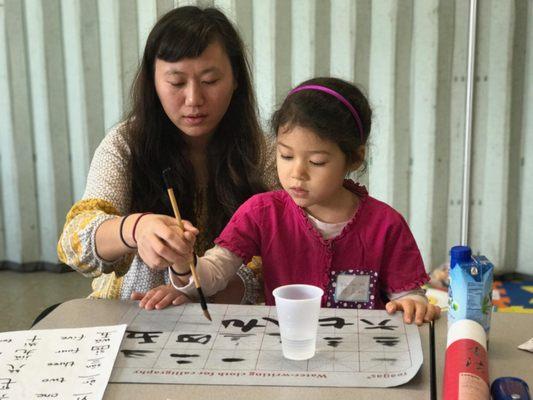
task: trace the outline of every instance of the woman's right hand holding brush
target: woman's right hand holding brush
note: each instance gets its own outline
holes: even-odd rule
[[[189,269],[189,263],[198,231],[189,221],[183,221],[185,232],[179,227],[175,218],[169,216],[156,214],[137,214],[136,218],[130,215],[131,225],[125,226],[124,232],[130,232],[128,239],[137,244],[137,251],[147,266],[155,270],[163,270],[170,266],[177,272],[186,273]],[[190,301],[185,295],[169,284],[156,287],[144,293],[138,292],[132,292],[131,299],[139,301],[139,307],[149,310],[165,308],[170,305],[178,305]],[[183,279],[184,284],[188,279]],[[135,234],[132,233],[135,227]]]
[[[157,270],[162,270],[172,265],[177,273],[182,273],[188,271],[194,248],[194,244],[199,231],[189,221],[183,220],[184,230],[182,231],[178,225],[175,218],[165,215],[149,214],[142,217],[138,222],[135,234],[139,255],[146,264],[151,268]]]

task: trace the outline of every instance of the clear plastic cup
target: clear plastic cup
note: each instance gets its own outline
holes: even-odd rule
[[[305,360],[313,357],[315,353],[319,314],[320,310],[321,298],[324,292],[321,288],[311,285],[296,284],[282,286],[273,290],[280,330],[282,346],[283,356],[288,359],[295,360]]]

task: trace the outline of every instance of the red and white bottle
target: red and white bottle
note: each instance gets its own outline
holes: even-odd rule
[[[454,322],[449,328],[447,338],[447,347],[445,357],[445,361],[443,387],[443,400],[490,400],[488,368],[487,343],[486,334],[482,326],[478,322],[471,320],[465,319]]]

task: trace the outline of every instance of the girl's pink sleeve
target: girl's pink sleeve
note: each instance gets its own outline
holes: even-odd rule
[[[229,250],[239,257],[243,259],[244,263],[249,263],[253,256],[261,255],[260,248],[260,223],[258,220],[258,212],[259,208],[256,203],[256,198],[253,197],[247,201],[237,210],[219,236],[215,241],[216,244]]]
[[[430,279],[425,270],[424,264],[419,250],[415,240],[406,222],[402,216],[398,214],[399,219],[390,225],[385,242],[382,259],[381,276],[381,289],[386,292],[391,293],[410,291],[419,288]]]

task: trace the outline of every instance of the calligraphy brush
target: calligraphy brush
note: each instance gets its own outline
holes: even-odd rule
[[[184,227],[174,193],[173,189],[170,183],[170,179],[169,175],[171,170],[170,168],[166,168],[163,172],[163,177],[167,190],[168,195],[171,203],[175,218],[180,228],[183,232]],[[195,266],[192,260],[189,264],[194,283],[199,295],[201,306],[204,315],[208,320],[213,321],[208,310],[206,300],[201,287],[198,275],[197,275]]]
[[[430,400],[437,400],[436,391],[436,378],[435,347],[435,338],[434,321],[429,321],[429,330],[430,336],[429,334],[430,344]]]

